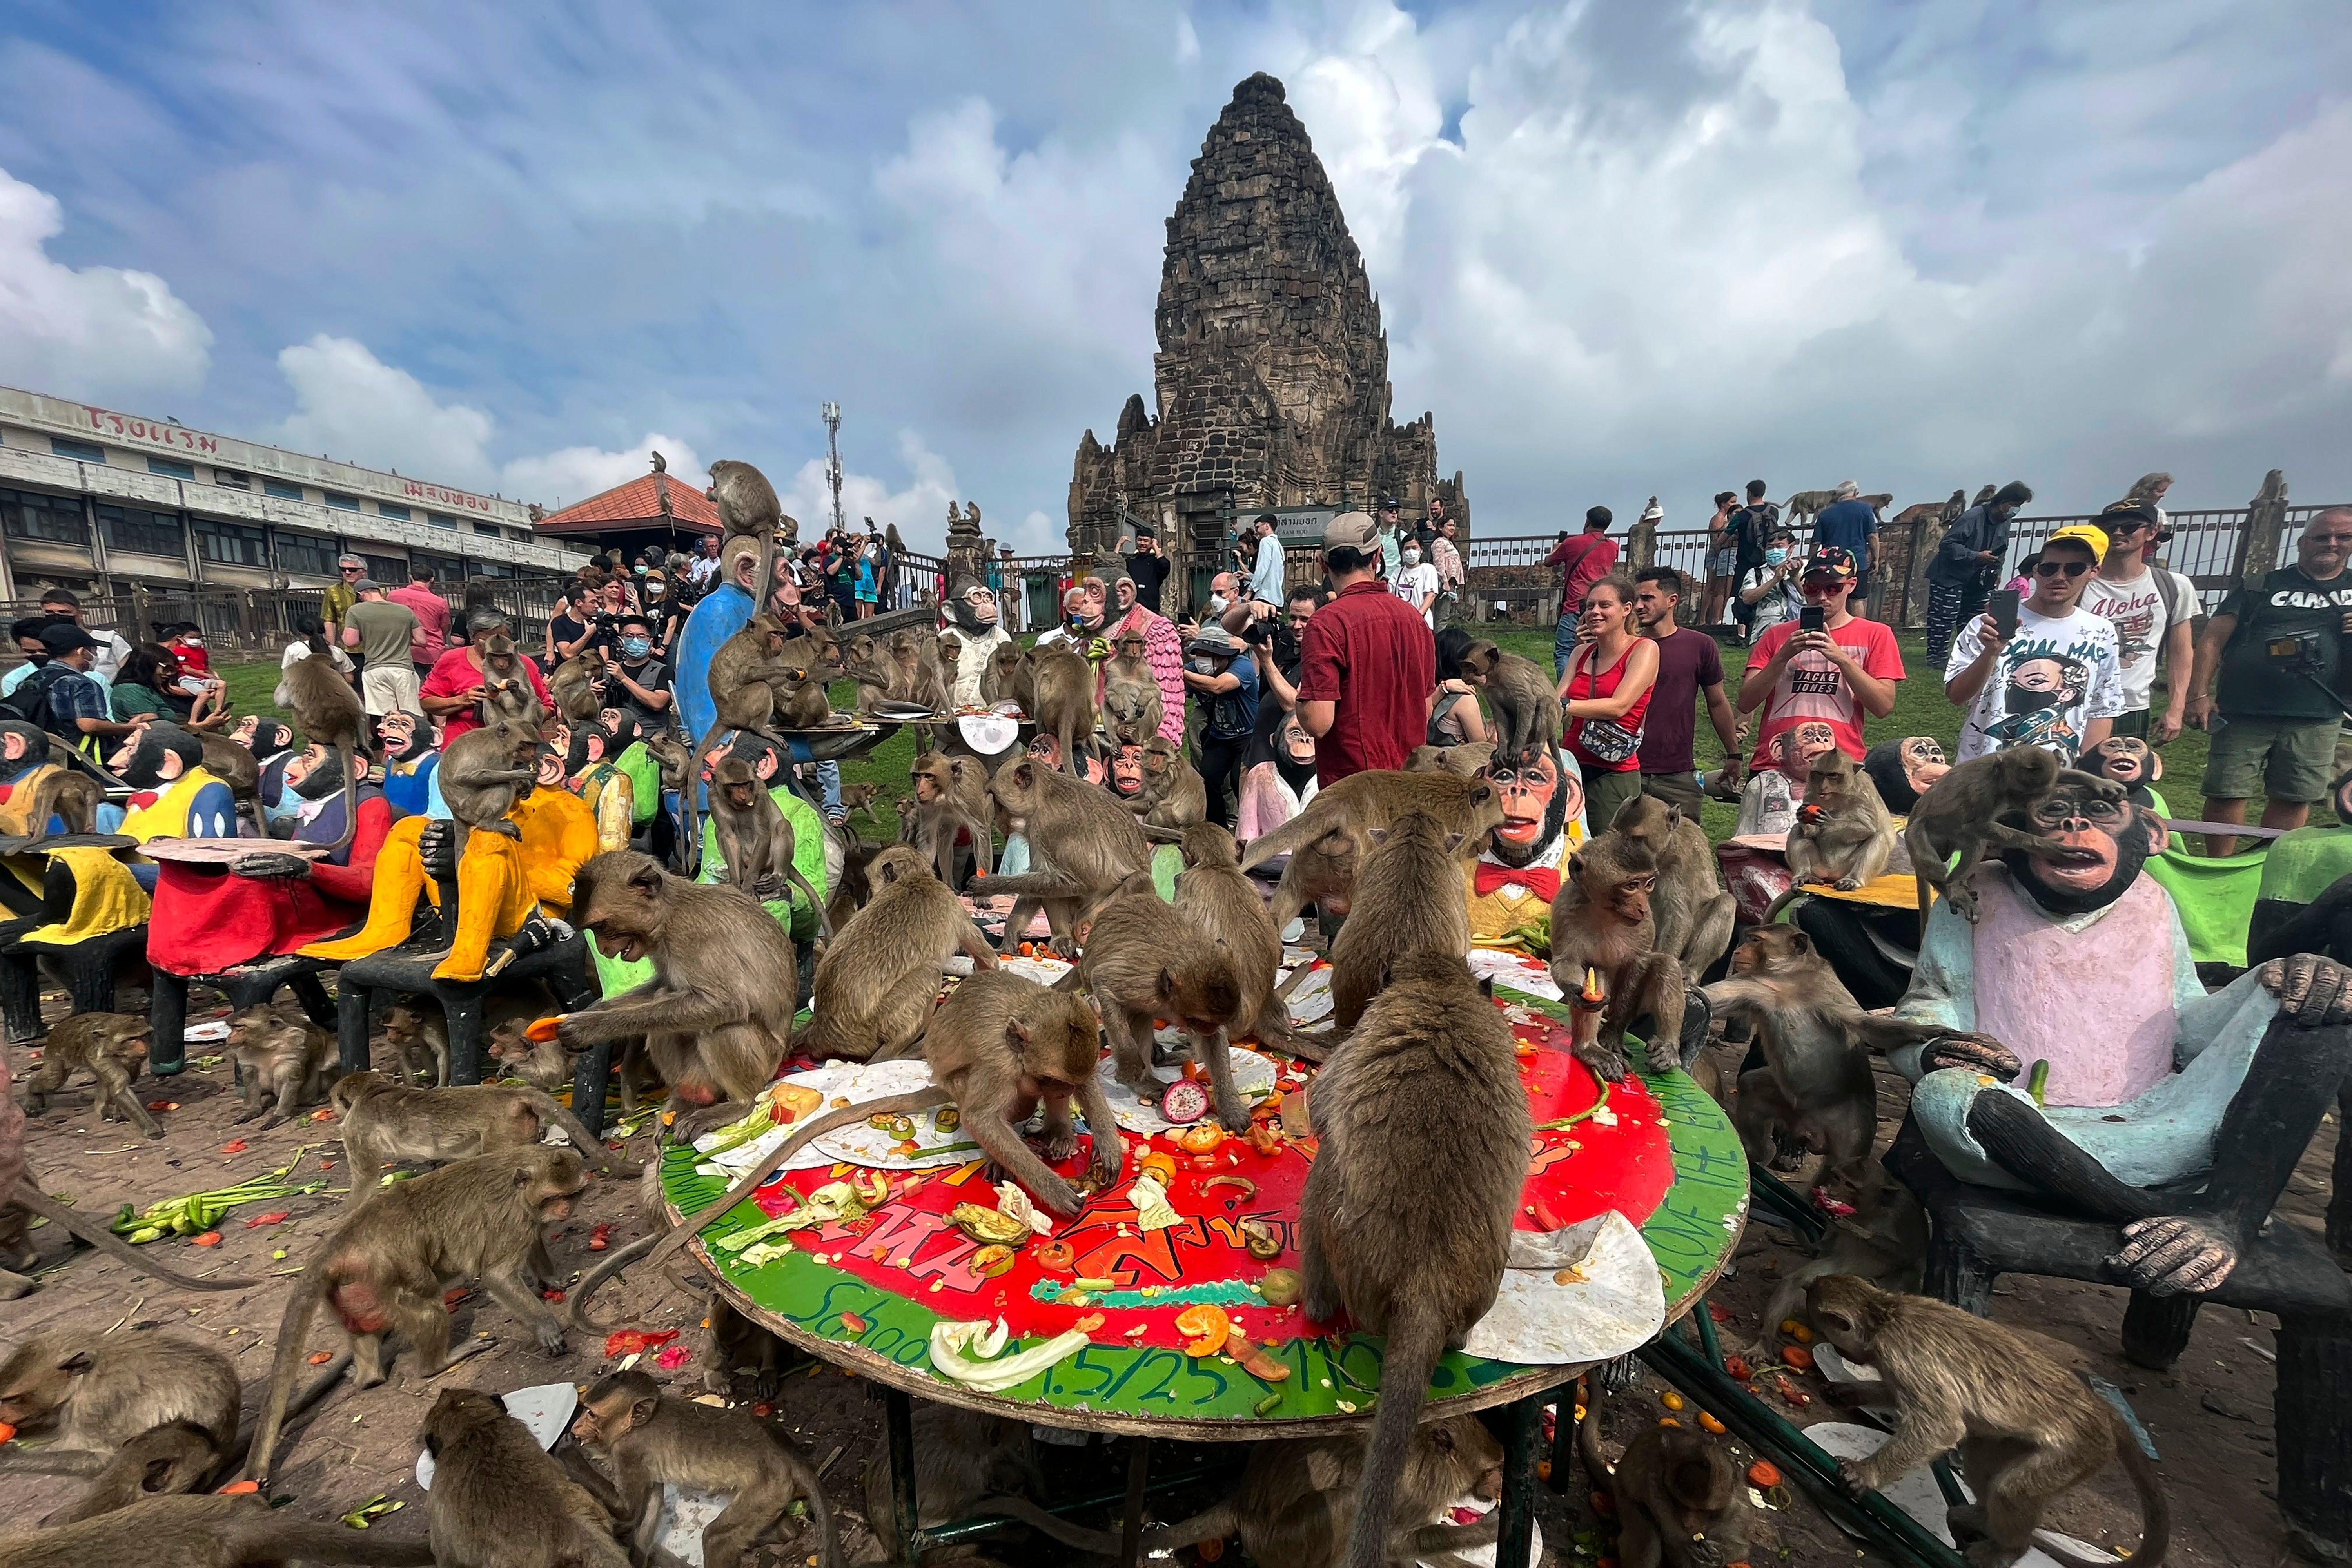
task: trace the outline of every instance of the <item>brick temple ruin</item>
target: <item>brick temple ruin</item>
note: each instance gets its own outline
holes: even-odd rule
[[[1269,509],[1362,508],[1393,495],[1414,520],[1437,495],[1468,531],[1460,475],[1440,481],[1432,414],[1401,426],[1393,422],[1381,310],[1328,176],[1276,78],[1260,72],[1242,82],[1213,127],[1171,219],[1156,317],[1155,418],[1139,394],[1128,399],[1108,447],[1088,429],[1077,448],[1069,503],[1071,552],[1080,561],[1108,561],[1136,522],[1150,522],[1176,565],[1171,609],[1192,597],[1192,569],[1220,561],[1233,526]]]

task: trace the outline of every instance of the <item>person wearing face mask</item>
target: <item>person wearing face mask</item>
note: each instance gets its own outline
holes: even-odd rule
[[[1423,559],[1423,551],[1416,541],[1408,540],[1402,544],[1399,552],[1399,565],[1390,577],[1390,589],[1394,595],[1422,616],[1425,625],[1435,626],[1432,610],[1438,594],[1436,567]]]
[[[1800,584],[1801,560],[1795,549],[1795,535],[1790,528],[1776,525],[1767,536],[1762,563],[1748,571],[1739,591],[1739,602],[1749,608],[1751,638],[1761,636],[1769,627],[1797,618],[1805,604]]]
[[[651,652],[656,659],[667,660],[675,642],[681,614],[678,603],[670,595],[667,574],[658,570],[649,570],[642,580],[640,600],[644,616],[651,631]]]
[[[647,731],[666,731],[672,727],[671,714],[675,701],[669,668],[654,656],[650,619],[643,615],[630,614],[620,620],[616,663],[605,699],[606,704],[620,709]]]

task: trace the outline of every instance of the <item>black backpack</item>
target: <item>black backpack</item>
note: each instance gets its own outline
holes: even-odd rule
[[[54,680],[71,671],[69,667],[52,662],[36,670],[8,693],[0,696],[0,717],[18,721],[52,733],[58,733],[57,721],[49,700],[48,689]]]

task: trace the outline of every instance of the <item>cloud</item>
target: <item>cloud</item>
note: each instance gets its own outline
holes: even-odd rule
[[[944,547],[947,507],[962,496],[949,461],[929,448],[917,431],[901,429],[897,437],[899,459],[906,472],[906,483],[894,490],[887,479],[845,469],[842,505],[846,528],[862,531],[868,519],[877,528],[897,527],[903,541],[912,549],[935,554]],[[813,542],[831,526],[832,502],[823,458],[811,458],[778,490],[786,512],[799,521],[801,539]],[[983,508],[983,531],[993,536],[999,531]]]
[[[213,336],[201,317],[154,273],[102,266],[74,268],[50,258],[47,244],[65,231],[63,207],[56,197],[0,170],[0,364],[10,383],[62,395],[122,402],[149,393],[194,391],[205,378]]]
[[[383,363],[361,342],[322,334],[281,350],[277,360],[294,397],[295,411],[281,422],[275,439],[289,448],[378,468],[404,468],[408,474],[474,489],[487,488],[496,472],[486,449],[496,424],[488,413],[465,405],[442,405],[413,374]]]

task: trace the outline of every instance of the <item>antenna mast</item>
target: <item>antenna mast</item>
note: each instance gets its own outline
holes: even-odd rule
[[[831,527],[837,533],[845,529],[845,521],[842,504],[843,471],[838,453],[838,432],[841,421],[841,407],[836,402],[827,401],[821,405],[821,414],[828,432],[828,456],[827,479],[832,500]]]

